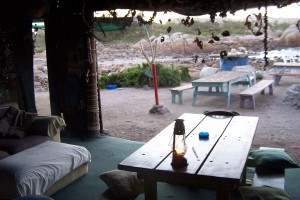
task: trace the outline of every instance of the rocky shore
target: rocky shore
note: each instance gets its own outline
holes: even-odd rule
[[[150,37],[150,41],[157,44],[157,54],[155,62],[167,65],[180,66],[188,67],[192,78],[198,78],[202,68],[206,66],[220,68],[220,52],[224,50],[235,55],[248,55],[250,64],[255,67],[258,71],[263,69],[264,63],[263,54],[263,36],[256,37],[252,35],[240,36],[232,36],[221,38],[221,40],[212,44],[203,41],[203,49],[200,49],[194,41],[196,35],[187,35],[180,33],[174,33],[170,35],[164,35],[164,42],[161,41],[161,36],[157,37]],[[143,46],[146,55],[151,59],[151,54],[149,42],[145,39],[134,44],[122,43],[103,43],[97,42],[97,61],[99,73],[104,74],[121,72],[129,67],[133,67],[146,62],[145,58],[141,52],[141,45]],[[281,33],[269,31],[268,47],[270,51],[279,51],[276,55],[269,54],[269,68],[271,68],[274,61],[290,61],[287,59],[293,59],[294,62],[300,62],[299,54],[295,53],[287,58],[287,56],[281,53],[282,49],[286,49],[296,47],[300,47],[300,32],[295,25],[291,25],[288,29]],[[37,92],[48,91],[48,85],[46,52],[41,53],[35,53],[34,58],[35,90]]]

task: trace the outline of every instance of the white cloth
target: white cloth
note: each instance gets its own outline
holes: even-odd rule
[[[8,191],[18,192],[20,196],[31,195],[41,195],[56,182],[76,168],[85,163],[89,162],[91,159],[91,154],[85,147],[63,143],[60,143],[48,141],[13,155],[0,160],[0,197],[6,195]]]

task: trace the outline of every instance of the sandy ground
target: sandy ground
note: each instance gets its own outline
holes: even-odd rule
[[[114,90],[101,90],[102,115],[104,128],[109,135],[136,141],[148,141],[173,121],[184,113],[202,113],[208,110],[227,110],[227,104],[226,97],[215,97],[203,96],[197,97],[196,105],[192,107],[192,96],[193,90],[186,90],[183,95],[184,101],[183,105],[175,104],[171,103],[171,94],[168,88],[159,88],[158,94],[159,98],[159,104],[167,108],[170,112],[163,114],[150,114],[149,111],[155,103],[154,89],[145,90],[142,88],[121,88]],[[294,83],[300,83],[300,79],[292,77],[283,77],[278,86],[275,86],[273,96],[269,96],[267,89],[265,95],[256,95],[256,109],[243,109],[239,108],[239,97],[238,92],[242,89],[237,86],[233,87],[231,98],[231,106],[229,110],[234,110],[245,116],[259,116],[259,122],[253,144],[252,148],[255,149],[261,146],[285,148],[288,154],[298,163],[300,163],[300,110],[288,106],[282,103],[286,89]],[[44,92],[36,94],[37,109],[39,114],[49,115],[49,94]],[[267,80],[273,77],[265,76]]]

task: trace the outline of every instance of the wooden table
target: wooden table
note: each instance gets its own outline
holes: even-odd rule
[[[223,71],[215,74],[211,76],[202,78],[192,81],[192,86],[194,86],[195,87],[193,95],[192,105],[194,106],[196,101],[196,97],[199,95],[214,96],[227,96],[227,104],[228,108],[230,107],[230,103],[231,87],[232,84],[242,81],[246,81],[250,87],[251,85],[252,87],[252,83],[250,80],[250,76],[249,72],[243,72],[227,71]],[[209,87],[208,91],[203,91],[199,90],[200,88],[201,87]],[[226,86],[227,91],[223,91],[225,86]],[[216,87],[215,91],[212,90],[212,87]]]
[[[144,178],[145,200],[153,200],[157,199],[157,182],[164,182],[178,184],[188,186],[194,186],[213,189],[217,191],[217,200],[230,200],[230,190],[236,185],[240,184],[245,174],[245,166],[258,122],[258,117],[237,116],[224,118],[215,118],[200,114],[195,114],[185,113],[179,118],[184,119],[185,130],[187,137],[186,141],[188,148],[185,158],[188,160],[188,166],[180,169],[173,169],[171,165],[172,157],[172,138],[175,122],[173,122],[152,139],[124,160],[118,165],[118,169],[137,172],[138,176]],[[199,131],[209,132],[209,140],[199,140]]]
[[[280,80],[281,80],[282,76],[293,76],[300,77],[300,63],[291,63],[279,62],[275,62],[273,65],[273,67],[269,72],[270,75],[273,75],[273,78],[275,82],[275,85],[278,85]]]

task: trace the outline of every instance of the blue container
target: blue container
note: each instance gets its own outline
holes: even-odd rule
[[[231,71],[234,66],[240,66],[247,65],[249,64],[249,60],[248,57],[229,57],[225,58],[220,58],[220,65],[222,70],[225,71]]]
[[[202,140],[208,140],[209,138],[209,133],[207,132],[199,132],[199,139]]]
[[[110,90],[116,89],[117,87],[117,85],[107,85],[107,89]]]

